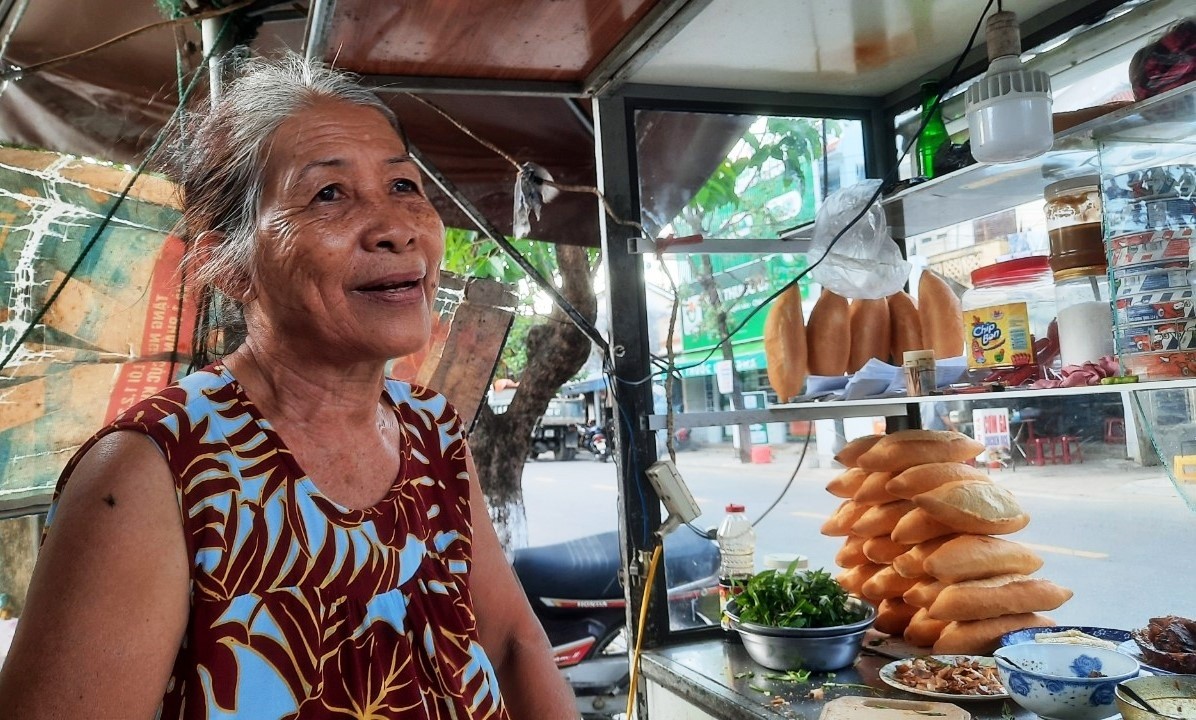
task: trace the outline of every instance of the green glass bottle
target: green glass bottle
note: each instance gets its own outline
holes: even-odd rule
[[[925,126],[916,143],[916,152],[919,175],[928,178],[935,178],[934,163],[934,156],[942,145],[949,142],[949,136],[941,114],[941,107],[936,104],[939,96],[938,82],[929,81],[922,84],[922,103],[921,116]]]

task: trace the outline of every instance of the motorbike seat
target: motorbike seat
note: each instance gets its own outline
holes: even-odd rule
[[[624,597],[618,579],[620,560],[619,536],[617,532],[611,531],[550,545],[520,549],[514,553],[513,567],[528,597],[580,600],[611,600]],[[705,578],[717,573],[719,554],[715,545],[686,528],[682,528],[666,537],[664,557],[666,576],[671,587]]]

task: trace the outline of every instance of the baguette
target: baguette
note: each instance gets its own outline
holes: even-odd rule
[[[916,544],[905,553],[893,560],[894,567],[902,576],[914,578],[931,576],[924,566],[925,559],[939,549],[942,545],[959,536],[954,534],[950,534]]]
[[[949,539],[930,552],[923,561],[923,568],[926,573],[946,583],[954,583],[1007,574],[1031,574],[1042,567],[1044,561],[1030,549],[1018,543],[983,535],[961,535]]]
[[[930,618],[926,609],[922,608],[918,610],[910,621],[903,636],[906,642],[917,647],[932,647],[948,623]]]
[[[870,507],[866,505],[858,504],[851,500],[847,500],[841,504],[823,524],[820,531],[823,535],[832,536],[845,536],[849,534],[853,525]]]
[[[923,344],[934,351],[935,359],[951,358],[963,355],[965,348],[965,334],[962,311],[960,300],[944,280],[928,269],[924,269],[920,275],[918,291],[918,299],[919,317]]]
[[[978,482],[990,482],[988,476],[983,472],[971,466],[956,462],[936,462],[914,466],[893,477],[886,486],[887,492],[896,498],[912,499],[917,495],[934,489],[948,483],[963,480],[972,480]]]
[[[846,569],[870,563],[863,550],[865,539],[860,537],[850,536],[844,544],[836,554],[834,560],[835,564],[842,568]]]
[[[833,478],[826,486],[826,490],[834,496],[846,499],[852,499],[870,473],[857,468],[851,468]]]
[[[882,536],[888,536],[893,530],[900,519],[914,507],[913,501],[901,500],[894,502],[872,506],[857,519],[851,526],[850,530],[851,534],[867,538]]]
[[[887,298],[890,323],[890,352],[892,364],[900,366],[904,363],[904,352],[924,349],[920,320],[917,308],[911,296],[900,290]]]
[[[806,329],[808,356],[808,369],[810,374],[822,376],[841,376],[847,371],[850,343],[845,340],[844,333],[849,327],[849,304],[847,299],[824,288],[822,293],[812,310]]]
[[[950,483],[916,496],[913,502],[935,519],[948,526],[956,532],[978,534],[1008,534],[1022,529],[1029,523],[1029,516],[1024,513],[1011,493],[1003,487],[987,482],[965,480]]]
[[[887,300],[882,299],[857,299],[851,302],[849,310],[849,341],[850,345],[847,369],[849,373],[856,373],[872,358],[887,360],[891,350],[890,335],[890,321]]]
[[[890,564],[897,557],[909,550],[909,546],[903,545],[895,542],[886,534],[869,538],[863,543],[862,550],[865,557],[872,562],[884,564]]]
[[[806,330],[802,312],[800,291],[795,283],[779,296],[770,309],[765,322],[763,338],[768,380],[782,403],[802,393],[807,373],[807,347]]]
[[[907,628],[918,609],[907,605],[899,597],[887,598],[880,602],[874,624],[874,628],[880,632],[893,636],[901,636]]]
[[[1000,637],[1006,633],[1029,627],[1052,627],[1057,624],[1048,617],[1033,613],[1023,613],[973,621],[953,621],[946,626],[932,648],[935,654],[957,654],[990,655],[996,648]]]
[[[836,580],[848,593],[859,596],[865,583],[878,572],[886,566],[870,563],[853,567],[845,570],[836,576]]]
[[[947,586],[941,581],[930,578],[918,582],[902,595],[905,602],[915,607],[922,608],[929,608],[942,591]]]
[[[892,473],[882,472],[873,472],[868,474],[858,490],[852,498],[858,503],[871,504],[882,504],[902,499],[893,495],[886,490],[887,483],[893,478]]]
[[[904,430],[886,435],[858,459],[858,466],[869,471],[888,471],[896,474],[920,464],[943,462],[961,462],[973,459],[986,449],[983,444],[958,432],[943,430]]]
[[[891,538],[896,542],[908,545],[915,545],[942,536],[957,533],[954,529],[936,519],[920,507],[916,507],[899,520],[891,533]]]
[[[870,601],[877,602],[890,598],[900,598],[917,582],[901,576],[894,571],[891,566],[881,566],[874,574],[862,584],[861,594]]]
[[[930,616],[936,619],[950,621],[982,620],[999,616],[1050,610],[1054,610],[1072,597],[1073,592],[1048,580],[1019,574],[1008,574],[982,579],[965,581],[945,586],[929,609]]]
[[[885,435],[877,434],[873,434],[856,438],[846,443],[832,459],[849,468],[857,467],[858,458],[876,444]]]

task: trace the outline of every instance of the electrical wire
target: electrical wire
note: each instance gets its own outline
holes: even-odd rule
[[[626,716],[627,720],[632,720],[636,704],[636,695],[641,659],[643,642],[654,579],[662,552],[663,540],[654,547],[648,569],[638,622],[634,650],[631,661]]]
[[[792,485],[797,475],[806,456],[810,443],[812,433],[807,432],[799,458],[786,484],[777,497],[766,509],[766,510],[751,523],[753,527],[757,526],[781,501],[787,493]]]
[[[203,70],[208,64],[224,32],[229,27],[226,23],[221,28],[212,49],[207,53],[194,73],[174,112],[161,129],[146,154],[96,227],[90,238],[84,243],[79,255],[67,270],[64,276],[30,320],[0,363],[0,372],[7,368],[13,358],[41,321],[72,279],[99,240],[138,179],[145,172],[153,158],[163,145],[172,124],[180,119],[188,99],[203,75]]]

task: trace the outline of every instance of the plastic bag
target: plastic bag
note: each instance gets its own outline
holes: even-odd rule
[[[817,213],[813,238],[808,256],[815,263],[830,246],[829,254],[812,270],[813,279],[824,287],[844,297],[862,299],[878,299],[888,296],[904,288],[912,267],[902,256],[898,247],[889,236],[884,212],[878,203],[873,203],[858,221],[831,246],[834,236],[863,210],[880,186],[881,180],[867,180],[840,190],[828,197]]]
[[[1196,15],[1172,25],[1160,39],[1138,50],[1132,59],[1129,67],[1130,79],[1135,99],[1142,100],[1178,87],[1196,79]]]

